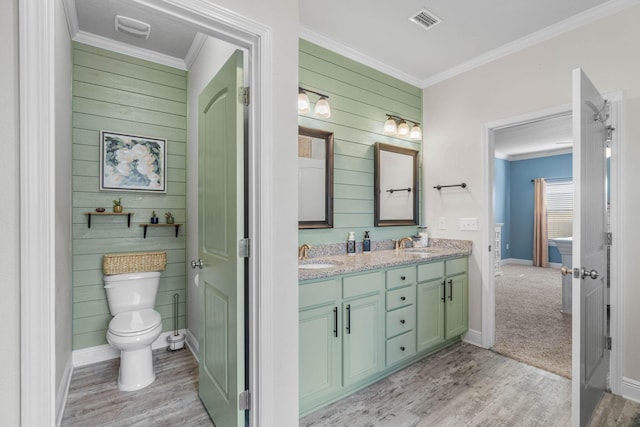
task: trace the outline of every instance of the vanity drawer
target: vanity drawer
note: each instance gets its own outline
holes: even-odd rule
[[[426,264],[422,264],[418,265],[418,281],[422,282],[425,281],[434,279],[439,278],[444,276],[444,261],[440,261]]]
[[[400,309],[389,312],[386,315],[386,337],[388,338],[415,329],[415,306],[411,305]]]
[[[416,270],[415,266],[410,266],[396,269],[388,270],[386,273],[386,289],[392,289],[398,287],[412,284],[416,282]]]
[[[387,366],[390,366],[415,355],[416,353],[416,336],[414,331],[409,332],[391,339],[387,340],[386,347],[386,358]]]
[[[333,279],[299,285],[299,310],[307,307],[324,305],[334,303],[339,297],[338,280]]]
[[[401,307],[414,304],[415,302],[416,291],[414,286],[408,286],[408,287],[397,289],[390,291],[386,291],[386,310],[392,310]]]
[[[343,287],[342,291],[344,299],[375,293],[381,291],[384,286],[384,271],[376,271],[376,272],[347,277],[343,278]]]
[[[467,271],[467,258],[459,258],[455,259],[446,261],[446,274],[447,276],[464,273]]]

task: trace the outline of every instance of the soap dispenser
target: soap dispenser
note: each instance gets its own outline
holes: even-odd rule
[[[349,232],[348,236],[347,245],[347,254],[350,255],[355,255],[356,250],[355,233],[353,232]]]
[[[364,233],[363,244],[363,252],[366,253],[370,253],[371,249],[371,243],[369,235],[369,231],[365,231]]]

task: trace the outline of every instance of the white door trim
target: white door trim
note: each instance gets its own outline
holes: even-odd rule
[[[611,304],[610,332],[612,339],[612,347],[610,369],[611,388],[613,393],[620,394],[622,389],[623,345],[623,310],[624,292],[621,279],[624,275],[624,266],[622,257],[623,239],[622,227],[623,223],[624,198],[620,195],[624,194],[623,165],[622,159],[624,155],[623,116],[623,97],[621,92],[603,94],[611,103],[611,125],[616,129],[613,135],[611,163],[611,198],[612,214],[610,219],[613,242],[611,249]],[[521,115],[506,118],[484,124],[482,130],[484,206],[483,213],[485,220],[482,238],[484,243],[481,247],[483,251],[482,296],[482,348],[492,348],[495,342],[495,278],[493,274],[493,252],[488,252],[488,247],[493,241],[492,233],[495,221],[493,207],[494,170],[495,161],[494,132],[502,128],[571,113],[571,103]]]
[[[54,0],[20,0],[20,72],[21,218],[21,371],[21,420],[24,425],[55,425],[55,333],[53,288],[49,285],[55,264],[53,186],[53,154],[55,115],[52,96],[53,89],[54,27]],[[250,57],[249,67],[252,101],[249,107],[249,162],[250,236],[253,248],[249,271],[250,327],[249,387],[252,393],[251,425],[273,425],[279,414],[273,414],[273,395],[268,387],[276,381],[273,368],[277,365],[274,352],[271,322],[275,315],[271,297],[275,292],[272,271],[273,260],[267,245],[272,241],[272,178],[271,163],[273,146],[272,91],[272,41],[269,27],[203,0],[135,0],[136,2],[184,21],[197,25],[208,34],[247,49]]]

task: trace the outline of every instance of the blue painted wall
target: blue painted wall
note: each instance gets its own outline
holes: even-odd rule
[[[516,161],[495,160],[495,177],[494,202],[495,222],[503,222],[502,259],[511,258],[532,260],[533,232],[533,184],[531,180],[538,177],[551,178],[563,178],[572,176],[572,154],[563,155]],[[549,262],[561,263],[561,257],[556,247],[549,247]],[[505,248],[509,243],[509,250]]]
[[[510,239],[511,208],[511,192],[510,161],[495,158],[494,201],[495,222],[504,224],[502,230],[501,253],[501,259],[511,258]]]

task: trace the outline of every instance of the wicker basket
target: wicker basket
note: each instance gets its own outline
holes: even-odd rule
[[[106,275],[120,274],[136,272],[142,272],[161,271],[166,268],[166,252],[148,252],[126,253],[105,254],[103,258],[103,273]]]

